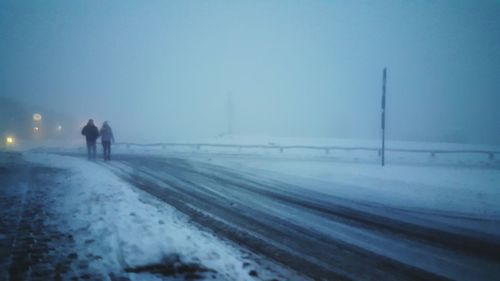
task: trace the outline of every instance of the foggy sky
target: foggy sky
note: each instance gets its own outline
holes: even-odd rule
[[[387,107],[388,139],[441,140],[500,144],[500,1],[172,1],[0,1],[0,95],[45,106],[73,116],[82,122],[92,117],[99,123],[108,119],[119,140],[158,141],[180,138],[210,137],[227,132],[228,96],[233,100],[234,134],[284,136],[378,138],[380,134],[380,101],[382,68],[388,66]]]

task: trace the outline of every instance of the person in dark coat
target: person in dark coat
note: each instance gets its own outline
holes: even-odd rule
[[[101,140],[103,148],[104,158],[105,162],[107,160],[112,160],[110,159],[111,147],[111,143],[115,141],[114,136],[112,130],[107,121],[105,121],[102,126],[100,130]]]
[[[99,132],[92,119],[89,119],[87,125],[83,127],[81,134],[85,136],[87,145],[88,157],[89,160],[94,159],[95,161],[96,155],[96,141],[99,136]]]

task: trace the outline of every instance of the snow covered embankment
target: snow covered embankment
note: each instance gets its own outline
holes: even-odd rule
[[[139,193],[105,168],[94,163],[75,158],[45,154],[25,154],[24,159],[35,163],[72,170],[71,175],[63,180],[66,189],[55,191],[59,199],[56,210],[62,214],[60,228],[72,234],[76,242],[78,254],[98,257],[91,262],[90,268],[105,275],[124,275],[133,280],[161,280],[162,275],[150,273],[160,269],[154,266],[171,262],[168,274],[179,277],[179,273],[172,272],[176,264],[195,265],[199,277],[214,280],[256,280],[248,274],[254,262],[247,260],[248,254],[228,245],[210,234],[201,231],[189,223],[186,217],[168,205],[156,203],[155,199]],[[270,277],[268,273],[261,272],[260,277]],[[126,273],[127,269],[137,273]]]

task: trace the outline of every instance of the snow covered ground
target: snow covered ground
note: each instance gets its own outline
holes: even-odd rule
[[[428,153],[388,152],[386,158],[387,166],[379,167],[380,157],[375,151],[332,151],[327,154],[321,150],[294,149],[281,152],[277,149],[204,147],[197,149],[190,147],[127,147],[122,145],[113,147],[114,153],[165,155],[177,155],[181,157],[205,159],[221,165],[234,166],[259,172],[268,171],[299,182],[307,180],[306,186],[319,191],[348,198],[397,206],[411,207],[416,209],[451,212],[469,216],[487,219],[499,219],[500,212],[500,155],[491,160],[488,155],[464,153],[452,154],[438,154],[433,157]],[[225,136],[221,137],[178,142],[183,143],[203,143],[249,145],[300,145],[356,147],[371,147],[376,148],[380,146],[379,140],[363,140],[316,138],[285,138],[258,136]],[[500,146],[450,143],[437,143],[394,141],[387,141],[387,148],[396,148],[434,150],[471,150],[500,151]],[[73,143],[70,147],[66,146],[62,151],[84,153],[83,147]],[[500,232],[494,225],[493,232]],[[52,148],[58,145],[50,144]]]
[[[269,246],[274,246],[292,256],[283,263],[291,265],[291,261],[303,259],[313,262],[317,267],[312,271],[302,265],[293,264],[294,268],[320,278],[335,270],[355,280],[366,280],[367,275],[372,279],[381,272],[380,278],[387,280],[423,280],[431,277],[418,276],[418,272],[401,272],[403,263],[434,274],[457,280],[487,280],[499,274],[497,264],[499,255],[494,251],[499,247],[498,231],[499,221],[493,218],[488,219],[449,211],[439,211],[434,208],[422,209],[400,204],[396,207],[387,204],[382,200],[370,202],[363,198],[351,199],[333,192],[325,192],[316,187],[317,180],[291,175],[276,175],[276,172],[239,165],[238,160],[231,161],[221,156],[179,155],[162,156],[117,154],[115,160],[106,165],[129,177],[134,184],[140,186],[144,183],[145,189],[161,197],[161,190],[168,190],[165,200],[188,212],[192,208],[236,228],[238,233],[250,233]],[[382,256],[401,263],[393,266],[383,266]],[[332,190],[345,188],[336,183],[326,183],[325,188]],[[343,251],[339,251],[339,242],[350,245]],[[169,197],[179,198],[182,204],[172,201]],[[256,244],[245,243],[254,249]],[[301,160],[302,166],[308,162]],[[359,264],[365,265],[362,269]]]
[[[282,152],[277,149],[203,147],[199,149],[191,147],[139,147],[113,146],[113,153],[128,155],[145,155],[192,160],[230,169],[257,178],[274,179],[307,189],[314,193],[366,204],[406,212],[405,217],[417,221],[425,220],[435,227],[446,229],[458,229],[465,234],[482,235],[493,241],[500,241],[500,161],[497,156],[494,160],[483,154],[449,154],[432,156],[428,153],[408,153],[392,152],[387,155],[387,166],[379,167],[380,158],[375,151],[331,151],[328,155],[323,151],[293,149]],[[72,170],[71,176],[65,179],[68,189],[60,191],[60,214],[69,214],[61,224],[61,228],[71,229],[82,252],[97,254],[102,258],[91,263],[95,270],[103,272],[123,272],[124,268],[132,271],[166,262],[173,257],[183,264],[196,264],[209,271],[203,272],[206,276],[224,280],[253,280],[251,272],[258,267],[260,278],[304,279],[274,263],[269,270],[261,270],[267,266],[258,265],[258,257],[191,224],[188,218],[173,208],[155,199],[120,179],[104,166],[71,157],[40,153],[25,153],[25,159],[31,162]],[[378,141],[358,141],[348,140],[227,137],[196,141],[191,143],[207,143],[283,145],[349,146],[377,147]],[[500,151],[498,146],[428,143],[389,142],[387,147],[432,150],[438,149],[453,150],[477,150]],[[67,153],[83,156],[85,152],[81,146],[73,146],[56,149],[37,149],[37,151]],[[153,280],[159,276],[143,273],[128,273],[131,279],[144,280],[145,276]],[[447,272],[452,276],[458,276],[456,272]]]
[[[500,156],[493,159],[481,154],[449,154],[432,156],[428,153],[414,153],[392,152],[386,154],[387,164],[384,168],[380,166],[380,157],[375,152],[357,151],[334,151],[327,155],[324,151],[292,150],[281,153],[277,150],[261,149],[207,148],[197,150],[190,148],[130,147],[117,147],[116,153],[128,153],[162,155],[175,155],[209,161],[220,165],[250,170],[259,173],[267,171],[287,179],[303,183],[302,186],[315,190],[347,198],[378,203],[396,207],[408,207],[416,209],[449,212],[484,219],[500,219]],[[378,147],[378,141],[371,141],[327,139],[280,138],[234,136],[204,140],[200,143],[246,144],[297,145]],[[429,150],[477,150],[500,151],[500,146],[442,143],[402,142],[390,142],[386,145],[390,148],[424,149]],[[493,226],[491,230],[500,234],[500,228]]]
[[[302,186],[318,191],[347,198],[373,202],[391,206],[458,213],[486,219],[500,219],[500,170],[491,168],[475,167],[452,167],[440,165],[434,166],[393,164],[383,167],[369,163],[350,163],[331,161],[276,159],[267,159],[260,157],[249,157],[243,158],[227,156],[210,157],[211,162],[226,166],[252,170],[256,173],[270,171],[282,178],[287,178],[292,181],[309,183]]]
[[[150,196],[140,192],[118,178],[108,170],[98,164],[71,157],[43,154],[24,153],[24,159],[30,162],[69,170],[72,172],[62,179],[65,187],[55,191],[58,196],[56,210],[63,215],[58,225],[63,230],[72,233],[78,249],[78,253],[82,255],[90,254],[101,258],[91,261],[90,268],[107,276],[109,273],[122,274],[124,270],[132,271],[126,276],[132,280],[163,280],[161,275],[148,273],[132,273],[142,269],[171,262],[186,265],[200,266],[199,273],[204,279],[217,280],[254,280],[252,270],[256,268],[256,257],[192,225],[186,217],[168,205],[161,204]],[[280,269],[279,265],[271,265],[272,269],[268,270],[259,265],[259,275],[263,280],[286,276],[285,279],[301,279],[294,274]],[[187,277],[180,272],[177,276],[180,281]],[[173,277],[162,277],[167,280],[178,280]]]

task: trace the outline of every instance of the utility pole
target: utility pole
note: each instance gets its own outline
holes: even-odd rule
[[[388,68],[384,67],[383,72],[382,92],[381,111],[381,118],[382,138],[381,161],[382,166],[386,165],[385,164],[385,132],[386,104],[386,87],[387,73],[387,69]]]

